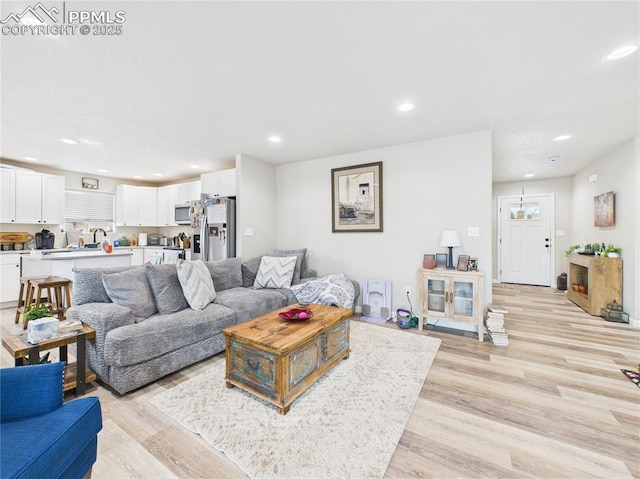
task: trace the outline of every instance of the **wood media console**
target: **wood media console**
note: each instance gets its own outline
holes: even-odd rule
[[[569,258],[569,272],[567,290],[567,298],[590,314],[599,317],[603,308],[614,301],[622,305],[622,259],[578,254],[573,253]],[[586,285],[586,292],[574,291],[573,285]]]

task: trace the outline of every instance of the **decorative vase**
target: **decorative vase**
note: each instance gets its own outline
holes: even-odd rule
[[[607,257],[614,258],[618,258],[619,256],[619,254],[618,253],[610,252],[608,254],[607,252]]]

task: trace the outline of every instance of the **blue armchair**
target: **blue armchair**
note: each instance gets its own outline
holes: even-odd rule
[[[0,469],[3,479],[16,478],[81,478],[91,471],[97,452],[97,435],[102,427],[101,407],[98,398],[90,397],[73,400],[63,404],[63,386],[64,362],[0,369]]]

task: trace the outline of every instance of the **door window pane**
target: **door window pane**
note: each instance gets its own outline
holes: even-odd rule
[[[540,207],[539,203],[535,202],[529,202],[527,203],[511,203],[510,208],[510,219],[515,220],[540,220]]]

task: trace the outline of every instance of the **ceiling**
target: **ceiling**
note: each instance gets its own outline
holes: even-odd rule
[[[620,45],[639,43],[640,17],[638,1],[500,2],[190,2],[183,1],[83,2],[43,2],[46,8],[109,13],[111,19],[126,18],[119,35],[81,35],[78,23],[74,34],[53,36],[8,34],[1,37],[1,158],[19,161],[35,157],[40,165],[92,174],[164,184],[233,166],[236,152],[278,164],[302,161],[487,129],[493,130],[493,181],[519,181],[529,172],[537,179],[571,175],[612,148],[639,134],[639,53],[613,62],[602,59]],[[21,13],[34,2],[2,2],[0,16],[6,25],[22,25],[8,15]],[[397,105],[410,100],[416,108],[399,113]],[[270,134],[282,137],[279,145],[267,141]],[[571,134],[569,141],[552,141],[561,134]],[[61,139],[73,139],[77,144],[64,144]]]

